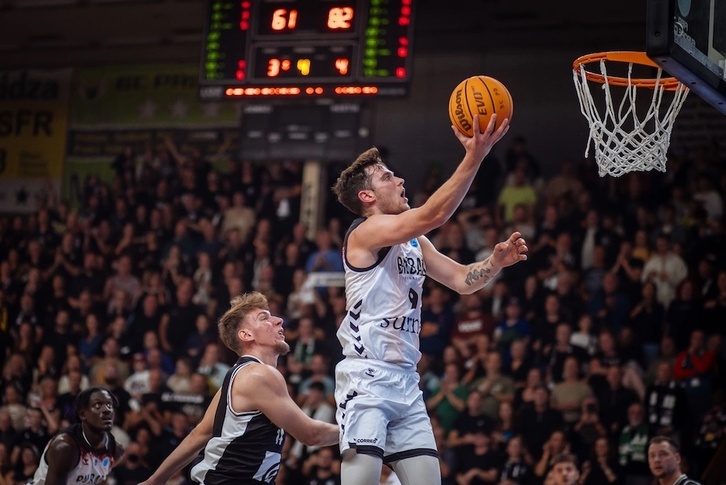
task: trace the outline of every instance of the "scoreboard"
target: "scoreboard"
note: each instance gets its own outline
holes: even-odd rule
[[[413,47],[413,21],[416,0],[208,0],[200,72],[200,99],[207,100],[253,98],[301,98],[406,96],[411,75]]]

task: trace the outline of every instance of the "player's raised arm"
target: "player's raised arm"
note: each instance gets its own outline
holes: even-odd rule
[[[426,237],[419,238],[426,263],[427,273],[432,278],[462,295],[472,293],[482,288],[503,268],[527,259],[528,248],[525,241],[519,232],[513,232],[508,239],[496,245],[492,254],[484,260],[467,265],[463,265],[440,253]]]
[[[384,163],[375,148],[365,152],[341,174],[334,188],[339,200],[352,212],[367,218],[350,236],[352,247],[362,247],[370,251],[404,242],[427,233],[445,223],[453,214],[467,193],[481,163],[494,144],[506,134],[509,124],[505,121],[495,130],[496,116],[493,116],[483,133],[478,128],[478,118],[474,118],[474,136],[468,137],[452,127],[455,134],[466,150],[465,155],[450,178],[435,191],[421,207],[411,209],[408,203],[403,179],[395,175]]]

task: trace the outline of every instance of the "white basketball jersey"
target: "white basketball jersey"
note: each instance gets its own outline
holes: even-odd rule
[[[111,433],[106,433],[106,445],[103,449],[97,450],[90,448],[82,434],[81,424],[76,424],[67,430],[58,434],[67,433],[78,443],[79,451],[79,461],[69,473],[65,485],[96,485],[105,482],[114,465],[115,459],[116,441]],[[45,485],[48,472],[48,465],[46,455],[50,445],[54,441],[50,440],[43,452],[38,467],[32,479],[28,481],[28,485]]]
[[[346,254],[347,234],[343,250],[346,289],[347,313],[336,334],[343,348],[343,355],[347,358],[374,359],[398,365],[408,370],[414,369],[421,355],[419,348],[419,336],[421,329],[421,297],[426,271],[420,244],[417,239],[380,250],[378,261],[368,268],[356,268],[349,264]],[[348,234],[364,220],[359,218],[350,227]]]

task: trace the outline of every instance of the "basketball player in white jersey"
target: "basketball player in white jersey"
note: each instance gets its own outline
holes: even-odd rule
[[[77,423],[59,433],[46,445],[37,470],[28,485],[96,485],[105,481],[111,470],[122,458],[124,451],[122,446],[116,442],[110,431],[114,422],[114,412],[117,405],[116,400],[108,390],[96,386],[80,392],[76,398],[75,405]]]
[[[218,327],[221,340],[241,357],[228,372],[223,384],[212,400],[202,420],[167,458],[144,484],[149,485],[163,485],[175,473],[190,463],[203,450],[202,459],[191,468],[191,477],[194,482],[209,485],[274,483],[280,466],[281,454],[286,431],[304,444],[314,446],[327,446],[337,443],[339,431],[336,425],[312,419],[302,412],[289,394],[284,377],[276,368],[278,357],[287,353],[290,348],[285,341],[281,317],[270,315],[267,298],[256,291],[233,298],[231,307],[219,320]]]
[[[482,134],[474,117],[474,136],[469,137],[452,128],[465,149],[465,155],[453,174],[420,208],[410,208],[405,192],[403,179],[396,176],[386,166],[375,148],[366,151],[341,173],[333,189],[342,204],[361,217],[352,224],[346,236],[343,249],[345,272],[347,311],[337,333],[345,358],[336,367],[337,420],[341,428],[340,446],[342,457],[341,481],[346,485],[370,485],[378,483],[382,461],[391,466],[404,485],[439,484],[441,479],[434,436],[419,386],[416,366],[420,357],[419,340],[423,283],[427,275],[459,293],[472,293],[482,288],[502,268],[526,259],[527,245],[518,232],[496,245],[492,255],[483,261],[464,266],[440,253],[425,235],[445,223],[454,213],[469,189],[483,159],[508,130],[509,123],[506,119],[496,131],[494,116]]]

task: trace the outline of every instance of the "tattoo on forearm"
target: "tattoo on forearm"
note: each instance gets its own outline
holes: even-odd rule
[[[471,286],[472,284],[480,279],[484,279],[484,283],[490,279],[491,268],[489,262],[489,257],[482,264],[482,268],[472,267],[468,273],[465,280],[466,285]]]

